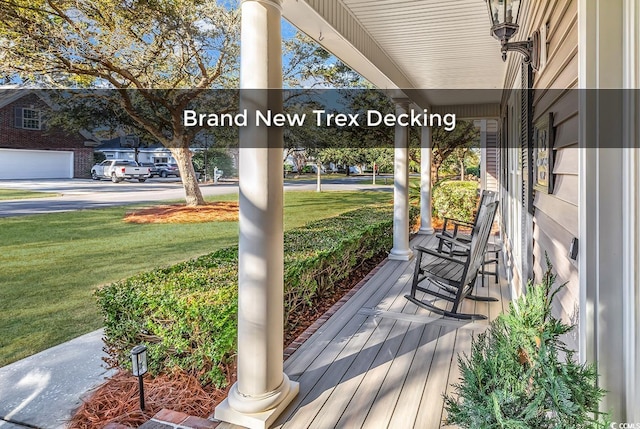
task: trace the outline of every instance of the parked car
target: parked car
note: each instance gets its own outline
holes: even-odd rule
[[[150,170],[149,177],[152,178],[160,175],[159,169],[158,169],[154,163],[140,163],[140,165],[144,167],[148,167]]]
[[[91,168],[91,173],[93,180],[110,179],[115,183],[121,182],[126,179],[136,179],[140,182],[144,182],[149,177],[150,171],[150,167],[143,167],[134,161],[124,160],[106,160],[98,164],[96,164]]]
[[[176,164],[162,163],[156,163],[155,165],[157,169],[160,176],[161,177],[165,178],[169,176],[181,177],[180,176],[180,175],[178,167]]]

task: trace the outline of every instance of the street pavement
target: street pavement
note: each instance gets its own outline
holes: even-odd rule
[[[54,197],[0,201],[0,217],[8,217],[61,212],[88,209],[94,209],[117,206],[152,203],[162,201],[182,201],[186,195],[179,179],[153,179],[144,183],[130,182],[113,183],[109,181],[94,181],[86,179],[68,180],[0,180],[0,188],[9,189],[18,189],[59,194]],[[341,190],[391,190],[381,179],[380,184],[375,186],[359,183],[363,178],[323,179],[322,190],[328,191]],[[238,182],[221,182],[217,184],[201,184],[200,189],[205,197],[238,192]],[[316,182],[312,179],[307,180],[293,181],[285,180],[284,190],[316,190]]]
[[[181,201],[185,195],[181,182],[174,180],[139,183],[135,182],[126,182],[116,183],[101,181],[74,179],[75,180],[6,181],[0,181],[0,188],[9,189],[16,189],[59,194],[53,197],[0,201],[0,217],[19,216],[109,207],[163,201]],[[222,183],[215,185],[202,185],[201,190],[204,196],[220,195],[237,192],[237,183]]]

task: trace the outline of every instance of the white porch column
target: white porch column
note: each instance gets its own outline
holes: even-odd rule
[[[432,185],[431,181],[432,155],[432,137],[431,128],[425,126],[421,128],[421,169],[420,198],[421,220],[421,226],[419,230],[419,234],[433,234],[434,230],[432,226]]]
[[[239,218],[239,282],[237,382],[233,385],[226,400],[215,409],[215,417],[220,420],[253,429],[266,429],[298,393],[298,384],[290,381],[283,371],[283,191],[282,158],[283,136],[281,128],[248,126],[240,128],[239,171],[240,175]],[[266,91],[282,88],[281,29],[281,0],[242,0],[240,96],[241,109],[248,109],[250,117],[256,110],[277,112],[282,110],[282,91]]]
[[[394,160],[394,213],[393,236],[393,247],[390,252],[389,259],[408,261],[413,257],[413,253],[409,246],[409,172],[408,168],[409,154],[409,130],[407,126],[396,125],[395,129]],[[394,99],[396,106],[396,115],[404,114],[408,113],[409,107],[409,99]]]
[[[609,0],[605,8],[589,0],[578,0],[579,48],[580,126],[579,178],[580,182],[579,208],[580,236],[578,261],[580,273],[580,358],[596,365],[599,376],[598,385],[608,391],[600,410],[610,411],[612,421],[618,423],[637,423],[640,417],[639,404],[640,364],[638,338],[640,331],[640,277],[637,271],[640,247],[639,227],[640,199],[637,186],[640,175],[640,133],[637,126],[640,103],[632,89],[640,87],[640,53],[637,46],[640,33],[640,11],[636,0]]]

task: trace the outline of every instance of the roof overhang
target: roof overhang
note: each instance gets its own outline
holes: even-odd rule
[[[359,0],[283,0],[283,15],[286,19],[379,88],[390,90],[402,89],[417,105],[427,108],[435,105],[492,104],[500,102],[500,93],[506,73],[506,64],[502,62],[498,43],[489,35],[489,21],[484,0],[422,0],[418,1],[392,0],[365,1]],[[483,91],[434,91],[442,89],[479,90]]]

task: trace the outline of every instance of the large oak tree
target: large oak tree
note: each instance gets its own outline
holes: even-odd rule
[[[90,87],[111,88],[118,96],[118,108],[127,113],[133,124],[170,149],[179,166],[188,205],[198,205],[204,203],[196,178],[189,149],[196,130],[185,129],[182,123],[182,110],[192,105],[210,88],[237,88],[237,64],[239,48],[239,19],[235,1],[223,2],[195,0],[0,0],[0,79],[18,79],[52,87]]]

